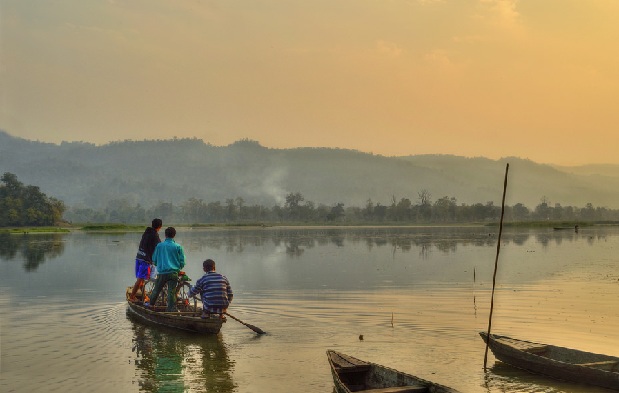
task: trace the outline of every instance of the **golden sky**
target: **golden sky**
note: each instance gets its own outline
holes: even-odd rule
[[[244,137],[258,141],[266,147],[281,148],[306,146],[347,148],[384,155],[449,154],[495,158],[515,156],[539,162],[569,165],[592,163],[619,163],[619,22],[619,1],[603,0],[218,0],[58,0],[54,1],[6,0],[0,1],[0,128],[17,137],[58,143],[64,140],[103,143],[110,141],[196,137],[215,145],[226,145]]]

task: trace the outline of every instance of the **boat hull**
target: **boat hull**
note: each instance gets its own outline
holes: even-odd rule
[[[491,334],[489,341],[486,332],[480,332],[480,336],[488,345],[497,359],[518,368],[539,374],[543,374],[558,379],[612,389],[619,390],[619,358],[611,356],[593,353],[567,348],[515,339],[505,336]]]
[[[217,317],[201,319],[201,309],[193,313],[168,313],[151,310],[138,303],[133,303],[128,301],[128,311],[139,320],[146,323],[160,325],[196,333],[209,334],[218,334],[225,320]]]
[[[408,374],[377,364],[360,360],[355,358],[332,350],[328,350],[327,355],[331,370],[334,382],[335,392],[340,393],[361,392],[365,390],[381,389],[385,392],[394,393],[459,393],[457,390]]]

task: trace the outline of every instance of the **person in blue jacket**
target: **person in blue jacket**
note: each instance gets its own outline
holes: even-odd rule
[[[150,297],[150,301],[143,305],[148,306],[156,304],[157,299],[164,285],[167,285],[167,306],[166,311],[171,312],[178,311],[176,304],[176,289],[178,282],[179,273],[185,265],[185,254],[182,246],[175,242],[176,231],[174,227],[169,227],[165,229],[165,240],[157,245],[151,259],[157,268],[158,274],[155,285]]]

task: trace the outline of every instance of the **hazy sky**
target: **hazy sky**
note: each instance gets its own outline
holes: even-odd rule
[[[99,0],[0,0],[0,128],[18,137],[58,143],[63,140],[102,143],[115,140],[196,137],[218,146],[243,138],[258,140],[263,146],[278,148],[306,146],[349,148],[386,155],[431,154],[437,153],[496,158],[514,156],[556,164],[619,163],[619,0],[245,0]]]

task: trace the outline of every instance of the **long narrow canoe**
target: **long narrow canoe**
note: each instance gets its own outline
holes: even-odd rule
[[[538,343],[515,339],[510,337],[491,334],[488,342],[487,332],[479,332],[482,338],[488,345],[497,359],[512,366],[526,370],[534,373],[543,374],[554,378],[612,389],[619,390],[619,358],[617,357],[593,353],[551,345]]]
[[[459,393],[458,391],[445,386],[428,381],[412,375],[408,374],[377,364],[360,360],[355,358],[332,350],[328,350],[327,355],[333,377],[336,393],[343,393],[357,392],[372,393]]]
[[[202,318],[202,308],[196,305],[179,305],[180,312],[165,312],[166,306],[159,306],[148,308],[143,306],[143,299],[141,291],[137,292],[138,302],[133,302],[129,301],[129,296],[133,287],[126,288],[126,296],[128,307],[128,311],[137,319],[143,322],[150,323],[197,333],[218,334],[225,320],[215,315],[208,318]]]

